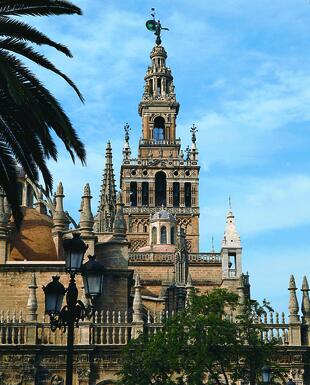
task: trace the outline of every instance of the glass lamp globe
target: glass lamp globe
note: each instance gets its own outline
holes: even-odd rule
[[[61,310],[63,299],[66,291],[64,287],[59,281],[60,276],[53,276],[52,278],[52,282],[48,283],[47,286],[43,287],[44,295],[45,293],[45,313],[51,315],[59,314]]]
[[[102,264],[96,261],[96,256],[88,256],[89,260],[82,266],[82,273],[85,295],[93,300],[97,297],[101,295],[103,290],[103,278],[104,268]]]
[[[83,241],[80,237],[80,233],[73,233],[73,238],[69,239],[65,239],[63,242],[63,246],[65,254],[66,269],[70,274],[74,274],[80,271],[82,265],[84,254],[88,247]]]
[[[262,382],[265,383],[270,383],[271,376],[271,372],[270,368],[266,365],[264,365],[262,369]]]

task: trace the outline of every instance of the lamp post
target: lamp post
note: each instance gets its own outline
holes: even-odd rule
[[[291,379],[293,378],[289,378],[289,382],[288,380],[287,385],[296,385],[296,383]]]
[[[45,313],[49,314],[51,329],[54,332],[57,328],[67,330],[67,352],[66,375],[66,385],[72,385],[73,373],[73,357],[74,335],[74,327],[78,325],[80,320],[84,320],[86,316],[91,316],[95,299],[101,295],[103,287],[103,266],[95,260],[95,256],[89,256],[89,261],[83,264],[83,258],[88,246],[81,240],[79,233],[74,233],[73,238],[64,240],[63,245],[65,253],[66,271],[71,276],[67,290],[59,281],[59,276],[54,276],[52,281],[43,288],[45,295]],[[82,274],[85,291],[85,295],[91,299],[91,306],[87,309],[82,301],[78,300],[78,290],[76,286],[75,276],[78,272]],[[62,303],[66,293],[66,305],[62,308]]]
[[[270,384],[271,376],[271,371],[269,367],[265,364],[262,369],[262,380],[263,384]]]

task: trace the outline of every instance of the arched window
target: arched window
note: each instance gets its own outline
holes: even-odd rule
[[[149,187],[148,182],[142,182],[142,206],[148,206],[149,202]]]
[[[22,203],[23,195],[23,183],[19,182],[17,182],[17,189],[18,199],[19,205],[22,205],[23,201]]]
[[[173,207],[179,207],[180,203],[180,186],[178,182],[174,182],[173,185]]]
[[[167,230],[165,226],[162,226],[160,232],[160,243],[163,244],[167,244]]]
[[[155,118],[154,123],[153,135],[153,139],[157,141],[158,140],[164,140],[165,138],[165,122],[163,118],[159,116]]]
[[[157,81],[157,94],[160,95],[161,93],[161,81],[160,77]]]
[[[130,185],[130,202],[131,206],[137,206],[137,182],[131,182]]]
[[[33,205],[33,201],[34,199],[33,194],[33,190],[31,186],[32,185],[27,184],[27,207],[31,207],[32,209]]]
[[[160,171],[155,176],[155,205],[158,206],[162,206],[162,205],[166,206],[166,175],[164,172]]]
[[[157,229],[158,228],[154,227],[152,229],[152,242],[153,244],[157,244]]]
[[[172,227],[171,226],[170,233],[171,244],[175,244],[175,229],[176,228]]]
[[[187,182],[186,181],[184,188],[185,198],[184,196],[185,200],[185,207],[191,207],[191,183]]]

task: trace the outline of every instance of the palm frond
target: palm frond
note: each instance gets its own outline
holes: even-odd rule
[[[0,17],[0,36],[6,36],[19,39],[19,40],[32,42],[38,45],[47,45],[53,47],[62,52],[69,57],[72,57],[70,50],[65,46],[54,41],[50,39],[44,34],[39,31],[35,28],[27,24],[11,18],[7,17]]]
[[[8,201],[11,206],[13,216],[15,220],[16,226],[19,230],[22,220],[22,212],[18,202],[19,202],[18,196],[17,175],[16,163],[5,142],[0,140],[0,183],[6,195]]]
[[[43,67],[48,69],[62,77],[75,91],[79,97],[82,102],[84,101],[83,97],[78,89],[72,80],[55,67],[49,60],[42,55],[35,51],[29,46],[25,42],[21,42],[17,39],[8,38],[0,41],[0,54],[3,49],[15,52],[16,53],[22,55],[30,60],[34,61],[37,64]]]
[[[26,15],[35,16],[63,15],[66,14],[76,14],[81,15],[82,13],[81,9],[73,4],[67,1],[45,0],[29,0],[25,1],[11,0],[0,0],[0,15],[5,16],[13,15],[16,16]]]
[[[73,161],[74,161],[74,156],[72,148],[83,164],[85,164],[86,154],[84,146],[78,137],[68,117],[63,110],[59,102],[54,97],[32,73],[17,58],[10,54],[3,51],[0,56],[7,64],[11,68],[17,73],[29,81],[33,92],[39,103],[41,110],[45,117],[47,124],[54,130],[57,135],[63,142]]]

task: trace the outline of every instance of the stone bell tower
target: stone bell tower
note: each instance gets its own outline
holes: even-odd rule
[[[178,226],[183,228],[186,234],[188,251],[198,252],[199,232],[198,184],[199,180],[198,152],[196,146],[196,126],[191,127],[192,139],[192,145],[186,147],[185,154],[181,148],[181,143],[176,134],[176,121],[179,110],[179,105],[176,98],[171,70],[166,64],[167,54],[165,48],[160,44],[156,44],[150,54],[151,64],[148,68],[145,77],[144,92],[138,110],[142,120],[142,135],[139,142],[137,159],[132,157],[129,141],[129,125],[125,125],[125,140],[123,150],[123,161],[121,169],[121,188],[123,192],[125,205],[124,212],[127,223],[128,233],[128,239],[131,243],[131,250],[134,251],[148,244],[150,215],[164,208],[176,217]]]

